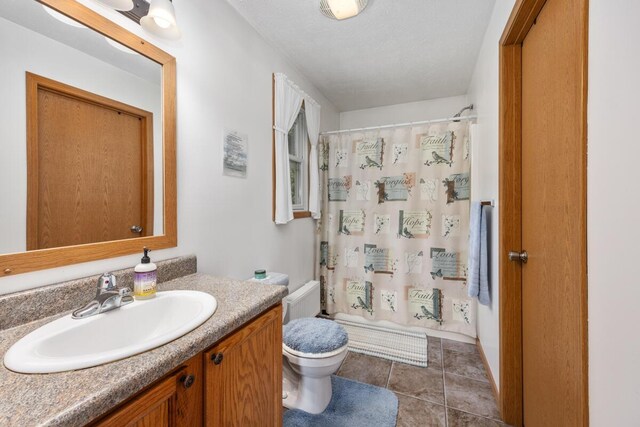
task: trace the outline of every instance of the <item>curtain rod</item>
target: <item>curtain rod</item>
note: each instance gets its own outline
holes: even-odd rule
[[[440,123],[455,121],[468,120],[472,120],[477,118],[477,116],[464,116],[460,117],[455,117],[440,119],[421,121],[387,125],[370,127],[358,128],[341,130],[324,132],[320,133],[320,135],[326,135],[355,132],[358,131],[362,131],[384,129],[403,127],[407,127],[411,126],[420,125]]]
[[[317,106],[321,107],[321,105],[310,95],[303,90],[285,74],[283,73],[273,73],[273,80],[275,81],[277,77],[281,77],[287,82],[297,91],[301,94],[304,100],[308,100],[313,103]]]

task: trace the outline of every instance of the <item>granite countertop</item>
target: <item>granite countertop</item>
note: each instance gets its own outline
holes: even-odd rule
[[[287,294],[286,287],[261,285],[256,283],[222,278],[197,273],[159,284],[159,291],[180,289],[204,291],[216,297],[219,306],[213,316],[196,329],[180,338],[150,351],[118,361],[95,367],[76,371],[51,374],[17,374],[0,365],[0,425],[18,425],[22,426],[47,425],[81,426],[104,414],[142,389],[168,373],[193,356],[206,349],[226,335],[275,304]],[[64,314],[57,315],[0,331],[0,354],[4,354],[21,337]]]

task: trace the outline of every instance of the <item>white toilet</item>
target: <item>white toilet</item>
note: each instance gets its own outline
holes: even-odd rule
[[[338,370],[347,353],[348,336],[343,327],[334,322],[313,317],[320,311],[319,282],[310,282],[298,289],[291,288],[287,274],[269,272],[266,279],[248,279],[270,285],[287,286],[290,295],[283,300],[283,324],[287,317],[289,306],[295,306],[289,318],[293,317],[283,328],[283,406],[289,409],[297,409],[314,414],[322,413],[330,402],[332,395],[331,375]]]
[[[338,370],[347,353],[348,336],[343,327],[332,321],[318,318],[303,318],[291,321],[283,328],[283,406],[290,409],[299,409],[308,413],[317,414],[323,412],[330,402],[332,395],[331,375]]]

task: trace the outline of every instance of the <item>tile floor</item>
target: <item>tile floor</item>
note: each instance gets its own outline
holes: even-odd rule
[[[475,427],[506,426],[501,421],[494,397],[476,346],[443,339],[429,337],[428,358],[428,368],[422,368],[365,355],[349,352],[337,374],[346,378],[390,389],[398,396],[399,404],[397,427],[431,426],[454,427],[471,426]]]

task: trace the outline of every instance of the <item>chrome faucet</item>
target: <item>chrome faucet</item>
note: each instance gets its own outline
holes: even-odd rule
[[[104,273],[98,280],[96,295],[94,299],[81,308],[72,312],[72,319],[81,319],[112,310],[133,302],[133,297],[129,288],[117,289],[115,276],[111,273]]]

